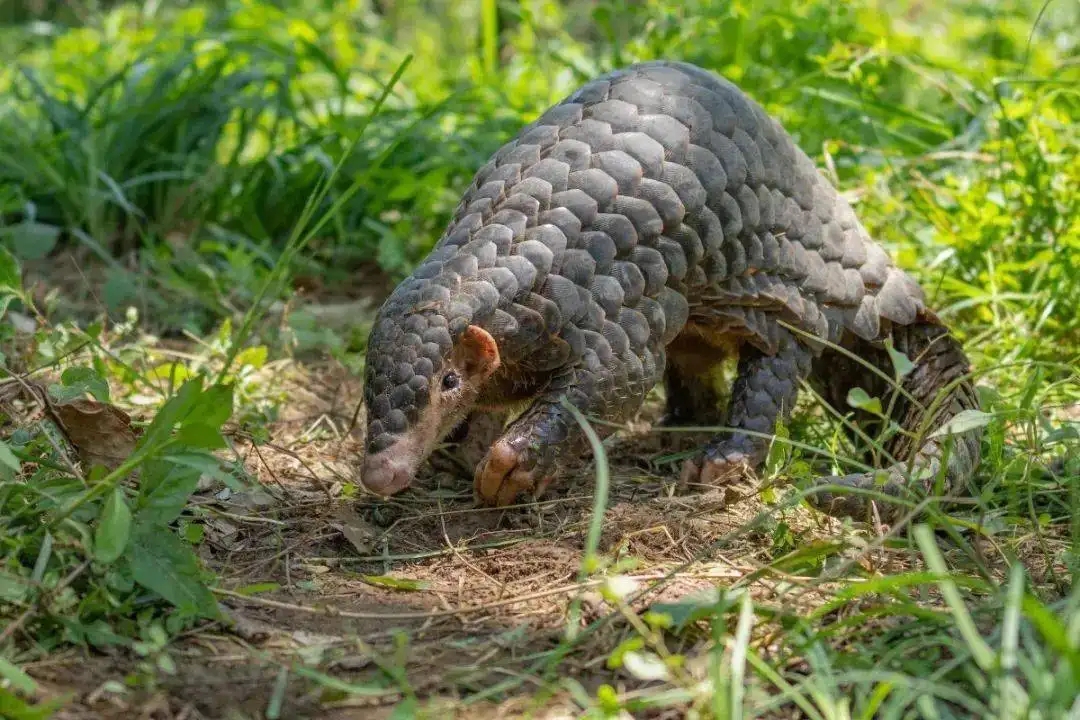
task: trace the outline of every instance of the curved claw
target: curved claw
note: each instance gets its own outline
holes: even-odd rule
[[[684,486],[694,485],[715,486],[724,485],[755,476],[755,463],[752,457],[739,450],[720,450],[699,460],[691,459],[685,460],[680,476],[680,484]]]
[[[515,448],[511,442],[505,439],[501,439],[491,447],[487,455],[477,468],[474,480],[474,491],[480,503],[497,507],[504,507],[513,503],[521,494],[531,491],[538,497],[554,479],[549,475],[539,473],[535,467],[529,468],[526,459],[526,451]]]

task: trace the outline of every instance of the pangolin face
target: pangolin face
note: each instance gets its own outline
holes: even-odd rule
[[[389,301],[381,310],[369,338],[366,362],[364,395],[367,413],[367,445],[361,480],[368,489],[381,495],[392,495],[408,486],[420,465],[435,447],[467,414],[475,404],[484,383],[499,366],[499,350],[492,336],[480,326],[449,322],[443,313],[411,307],[407,312],[397,311],[395,303]]]

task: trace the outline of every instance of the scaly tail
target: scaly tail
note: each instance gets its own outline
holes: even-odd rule
[[[917,501],[926,495],[948,496],[959,492],[970,480],[979,462],[982,428],[973,428],[935,437],[928,437],[962,411],[979,408],[977,396],[969,377],[969,362],[959,343],[932,313],[923,309],[912,325],[894,325],[892,335],[895,348],[907,356],[916,366],[903,380],[901,393],[891,415],[902,429],[887,444],[886,449],[897,462],[886,470],[820,478],[815,483],[819,490],[806,499],[810,505],[831,516],[868,520],[872,518],[871,505],[875,503],[882,522],[894,522],[912,509],[902,504],[885,502],[863,492],[835,492],[820,486],[831,485]]]

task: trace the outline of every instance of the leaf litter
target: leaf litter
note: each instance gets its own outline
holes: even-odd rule
[[[56,404],[47,400],[46,408],[48,413],[68,440],[77,451],[86,471],[99,464],[111,471],[120,466],[131,454],[138,439],[130,415],[113,405],[86,399],[76,399]]]
[[[533,688],[528,682],[513,683],[503,697],[466,705],[459,699],[528,673],[539,654],[553,650],[562,641],[571,602],[580,597],[582,624],[615,615],[564,661],[560,671],[593,692],[604,682],[626,691],[645,686],[660,671],[651,655],[632,654],[616,668],[599,661],[633,634],[600,581],[576,588],[592,504],[590,463],[539,501],[501,510],[475,508],[469,480],[451,449],[437,454],[408,493],[386,500],[355,491],[364,430],[352,422],[361,393],[357,378],[333,360],[268,366],[268,383],[284,388],[289,399],[266,432],[274,442],[260,445],[236,426],[228,435],[250,483],[237,493],[204,473],[186,515],[204,526],[198,557],[220,576],[222,619],[174,642],[169,648],[178,670],[150,691],[108,691],[131,667],[122,656],[91,660],[73,650],[26,668],[53,695],[73,692],[76,700],[56,718],[173,717],[261,717],[270,701],[281,703],[282,717],[389,717],[408,692],[438,704],[440,717],[515,717],[526,711]],[[662,607],[687,628],[708,614],[728,587],[743,586],[757,602],[808,615],[831,601],[835,584],[808,582],[815,551],[883,571],[902,572],[911,564],[906,554],[867,546],[847,528],[802,509],[783,509],[765,502],[751,482],[719,493],[675,495],[676,466],[655,467],[645,460],[693,445],[702,438],[648,432],[661,407],[652,400],[634,430],[609,442],[612,484],[600,551],[623,565],[623,574],[651,593],[629,601],[632,610]],[[138,440],[129,415],[112,405],[81,398],[48,406],[84,462],[117,466]],[[777,543],[779,525],[797,541],[789,575],[763,569],[783,554]],[[536,717],[568,717],[575,704],[557,694]],[[681,651],[691,656],[709,639],[691,632],[683,635]],[[772,625],[760,622],[754,636],[767,647]]]

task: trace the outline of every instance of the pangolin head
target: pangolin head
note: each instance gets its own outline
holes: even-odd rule
[[[479,325],[472,323],[474,314],[469,305],[451,299],[446,287],[413,277],[401,284],[379,310],[368,340],[365,371],[364,395],[367,417],[366,452],[360,481],[373,492],[387,496],[405,489],[432,450],[467,414],[475,404],[485,381],[493,374],[500,364],[499,349],[493,337]]]

